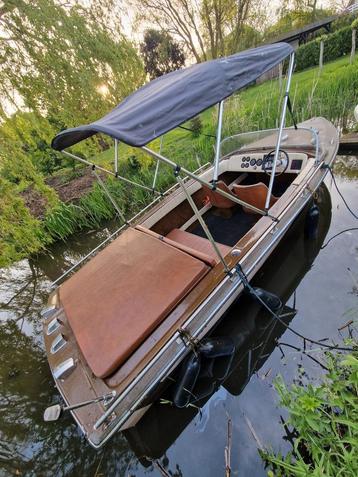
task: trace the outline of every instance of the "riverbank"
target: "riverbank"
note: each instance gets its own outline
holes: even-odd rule
[[[14,261],[45,248],[56,240],[63,240],[79,230],[98,228],[102,221],[115,217],[116,212],[113,206],[95,180],[89,168],[75,167],[71,164],[44,180],[48,186],[55,191],[57,198],[49,204],[47,198],[42,196],[36,187],[29,186],[21,194],[18,222],[22,220],[21,227],[14,232],[9,226],[9,233],[0,232],[0,266],[5,266]],[[298,122],[313,116],[323,116],[335,123],[343,131],[354,128],[353,109],[358,100],[358,59],[350,66],[348,57],[344,57],[336,61],[326,64],[321,72],[316,67],[293,75],[291,95],[295,116]],[[275,80],[246,89],[226,102],[223,129],[223,137],[241,132],[276,127],[279,116],[279,103],[283,93],[279,89],[279,81]],[[201,114],[202,134],[198,136],[184,129],[176,129],[165,136],[162,147],[163,154],[192,170],[207,162],[212,161],[217,113],[214,107]],[[119,153],[120,158],[119,165],[121,174],[148,187],[152,187],[156,164],[140,150],[120,144]],[[110,177],[107,181],[108,188],[126,217],[130,218],[154,198],[152,192],[130,186]],[[162,192],[175,182],[171,168],[161,165],[156,186]],[[96,163],[113,169],[114,151],[111,147],[97,156]],[[28,232],[26,239],[21,241],[21,248],[14,246],[20,241],[15,236],[17,232],[20,238]],[[159,150],[160,141],[156,140],[151,144],[152,148]],[[1,221],[11,221],[11,212]],[[292,125],[292,120],[288,115],[287,124]]]

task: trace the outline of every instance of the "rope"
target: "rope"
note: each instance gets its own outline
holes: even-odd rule
[[[195,133],[195,131],[194,130],[183,126],[179,126],[179,128],[190,132]],[[216,136],[215,135],[207,134],[200,132],[199,134],[204,136],[212,138],[216,138]]]
[[[293,123],[294,127],[296,130],[298,129],[297,124],[293,111],[291,102],[290,97],[288,93],[286,93],[287,97],[287,106],[291,116]]]
[[[358,215],[355,214],[349,206],[346,201],[343,195],[339,189],[332,169],[331,166],[327,165],[326,167],[329,171],[332,177],[333,182],[337,191],[339,195],[343,201],[346,207],[353,217],[357,220],[358,220]]]
[[[332,179],[332,180],[337,191],[337,192],[341,198],[347,209],[357,221],[358,217],[352,210],[348,204],[341,191],[340,191],[334,175],[333,170],[328,164],[326,167],[329,171],[331,175]],[[329,243],[337,237],[344,233],[351,231],[355,231],[358,230],[358,227],[352,227],[343,230],[333,236],[329,239],[327,241],[323,246],[322,244],[321,250],[327,247]]]
[[[340,347],[326,344],[321,341],[317,341],[306,337],[291,327],[282,320],[261,298],[256,292],[249,282],[247,277],[240,264],[236,265],[236,269],[243,283],[244,288],[248,289],[250,293],[254,295],[259,302],[268,310],[273,317],[294,334],[304,340],[309,342],[332,350],[347,351],[353,351],[353,348],[344,347]]]
[[[353,228],[348,228],[341,231],[333,236],[329,239],[328,240],[323,246],[322,244],[321,250],[328,246],[329,243],[334,239],[342,234],[350,231],[354,231],[358,230],[358,227],[351,227]]]

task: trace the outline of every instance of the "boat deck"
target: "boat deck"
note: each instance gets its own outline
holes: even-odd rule
[[[253,226],[259,219],[259,215],[246,213],[241,206],[237,205],[230,209],[222,209],[212,208],[204,215],[204,219],[215,241],[228,246],[234,246]],[[188,230],[195,235],[206,238],[206,235],[200,224],[194,223],[192,229]]]

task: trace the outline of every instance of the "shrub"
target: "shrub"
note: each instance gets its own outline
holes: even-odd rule
[[[0,177],[0,267],[8,266],[12,261],[19,260],[43,248],[48,241],[48,237],[42,232],[41,223],[30,214],[21,197],[14,194],[13,188],[13,184]]]
[[[329,35],[324,35],[306,44],[299,47],[296,52],[296,71],[300,71],[319,64],[320,46],[321,39],[324,41],[324,53],[323,58],[324,62],[328,62],[350,53],[352,44],[352,28],[350,26],[341,29]]]
[[[269,452],[261,452],[262,456],[271,469],[267,474],[279,477],[324,476],[329,477],[344,476],[356,477],[358,470],[358,454],[356,450],[358,439],[358,428],[357,424],[358,414],[357,388],[358,384],[358,362],[357,343],[353,341],[355,345],[351,354],[345,356],[326,354],[326,363],[329,371],[320,385],[316,386],[309,385],[293,385],[289,390],[281,379],[276,380],[275,387],[280,397],[281,403],[289,412],[289,418],[284,426],[294,439],[292,451],[288,453],[286,457]],[[288,425],[293,427],[292,431],[288,429]]]
[[[198,116],[197,116],[192,119],[191,119],[189,128],[190,128],[192,132],[194,137],[198,137],[201,134],[203,126],[202,123],[201,118]]]

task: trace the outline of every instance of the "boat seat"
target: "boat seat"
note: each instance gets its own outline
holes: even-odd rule
[[[233,192],[239,199],[260,209],[263,210],[265,209],[265,204],[268,188],[264,183],[260,182],[255,184],[249,185],[233,185]],[[279,199],[271,194],[270,203],[270,207]],[[256,214],[253,210],[243,206],[244,212]]]
[[[217,264],[219,260],[212,247],[209,241],[205,239],[181,230],[175,229],[166,236],[159,235],[155,232],[138,224],[135,228],[145,233],[149,234],[182,251],[202,261],[213,268]],[[224,255],[232,249],[224,245],[218,244],[219,248],[223,247],[222,251]],[[183,238],[186,235],[190,237],[185,240],[185,238],[177,240],[174,231],[178,231],[177,236],[180,234]],[[192,237],[196,238],[201,240],[196,240],[190,239]],[[189,244],[194,242],[194,247]]]
[[[211,257],[211,259],[215,261],[215,264],[219,263],[220,260],[215,251],[212,245],[209,240],[191,233],[185,231],[180,229],[174,229],[165,237],[172,241],[190,248]],[[223,256],[227,255],[231,251],[232,247],[216,242],[216,244]]]
[[[230,208],[236,205],[236,203],[228,198],[224,197],[211,189],[204,185],[202,187],[206,194],[208,201],[214,206],[220,208]],[[232,191],[226,184],[226,183],[221,180],[217,182],[217,188],[222,190],[227,193],[232,195]]]
[[[148,234],[129,228],[62,285],[59,290],[60,300],[80,349],[91,370],[97,377],[104,378],[110,375],[122,364],[168,315],[206,274],[210,269],[204,262]]]

